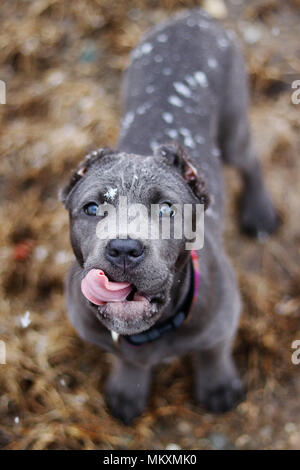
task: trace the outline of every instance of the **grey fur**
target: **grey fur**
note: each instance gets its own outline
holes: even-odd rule
[[[152,30],[132,53],[132,62],[126,74],[123,90],[125,109],[121,134],[116,151],[99,151],[84,162],[71,182],[62,193],[62,198],[70,214],[71,242],[77,259],[71,267],[67,282],[67,302],[69,317],[81,337],[115,354],[115,365],[106,388],[107,400],[113,414],[128,423],[143,411],[149,394],[150,379],[153,366],[169,359],[193,352],[195,371],[195,399],[209,409],[216,412],[228,410],[240,399],[242,388],[231,357],[231,345],[238,323],[240,311],[240,295],[232,268],[225,253],[222,240],[224,191],[221,170],[221,160],[238,168],[244,179],[242,222],[253,233],[270,233],[277,227],[277,217],[264,186],[257,160],[251,144],[247,113],[248,91],[243,59],[232,38],[199,8],[180,15]],[[199,252],[201,279],[197,302],[193,304],[189,319],[177,330],[164,336],[156,342],[143,345],[138,350],[121,338],[118,346],[113,343],[109,329],[125,334],[138,333],[171,316],[186,292],[190,281],[189,252],[184,250],[184,240],[144,240],[148,254],[136,268],[125,273],[108,262],[105,257],[105,242],[97,239],[95,231],[97,219],[83,215],[82,206],[90,201],[99,201],[99,194],[109,194],[110,187],[116,189],[114,203],[124,194],[132,202],[149,205],[158,191],[174,203],[195,203],[204,198],[208,204],[208,191],[210,203],[205,215],[205,245]],[[155,297],[153,312],[137,322],[102,316],[98,320],[99,309],[89,304],[80,292],[80,282],[89,269],[102,268],[112,280],[132,282],[143,294]],[[168,144],[170,140],[178,142],[186,149],[199,174],[196,184],[189,181],[185,172],[188,159],[176,144],[153,151],[160,144]]]

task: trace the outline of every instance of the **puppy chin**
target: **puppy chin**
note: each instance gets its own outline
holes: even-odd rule
[[[135,302],[126,301],[122,302],[109,302],[104,305],[97,306],[97,317],[102,324],[108,329],[121,335],[131,335],[140,333],[147,330],[152,327],[159,318],[161,313],[156,303],[151,303],[147,301]],[[135,305],[138,303],[143,305]]]

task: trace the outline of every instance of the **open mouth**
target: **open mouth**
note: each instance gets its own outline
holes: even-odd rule
[[[159,304],[162,300],[162,295],[150,295],[139,292],[135,285],[125,282],[116,282],[110,281],[102,270],[91,269],[82,281],[81,288],[83,295],[89,300],[91,304],[97,307],[97,318],[109,329],[118,334],[127,335],[136,334],[146,330],[154,324],[158,316]]]

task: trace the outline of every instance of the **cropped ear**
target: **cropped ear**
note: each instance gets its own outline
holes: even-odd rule
[[[107,155],[114,153],[112,149],[108,147],[100,148],[91,152],[85,156],[84,160],[80,162],[76,170],[72,175],[70,180],[68,184],[60,191],[59,196],[60,201],[64,204],[65,207],[70,194],[75,187],[78,182],[82,179],[89,168],[97,161],[101,158]]]
[[[176,167],[181,174],[183,178],[192,190],[194,194],[199,200],[201,204],[204,204],[205,211],[208,208],[210,200],[209,195],[207,191],[205,182],[204,177],[200,171],[196,169],[191,160],[189,156],[183,147],[178,143],[171,143],[173,144],[163,145],[159,146],[155,151],[155,156],[159,155],[165,159],[169,164]]]

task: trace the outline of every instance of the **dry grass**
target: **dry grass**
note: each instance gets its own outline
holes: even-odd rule
[[[236,345],[237,360],[249,384],[248,400],[226,416],[215,417],[194,406],[190,395],[191,381],[189,359],[158,368],[151,402],[147,411],[130,429],[120,425],[107,412],[101,390],[109,368],[109,356],[79,339],[67,321],[63,297],[63,280],[72,255],[69,244],[67,215],[56,199],[58,188],[81,157],[92,148],[114,143],[117,139],[120,110],[119,95],[120,76],[127,62],[128,53],[148,27],[162,20],[172,11],[202,2],[166,0],[156,1],[136,0],[112,2],[107,0],[40,0],[32,1],[3,0],[1,4],[2,27],[0,33],[0,78],[7,83],[7,105],[0,105],[1,138],[0,143],[1,246],[0,253],[1,290],[0,309],[1,314],[0,337],[7,344],[7,365],[0,365],[0,447],[11,449],[96,449],[162,448],[174,441],[183,448],[212,448],[211,433],[226,435],[229,445],[238,448],[300,448],[299,367],[291,364],[291,342],[300,338],[299,209],[299,107],[291,104],[289,83],[299,69],[300,53],[296,28],[297,2],[253,1],[237,6],[230,4],[223,22],[237,32],[245,51],[251,80],[253,103],[251,114],[254,132],[269,187],[285,222],[278,234],[264,244],[242,237],[237,228],[235,198],[240,184],[234,171],[225,170],[228,189],[227,247],[238,274],[244,301],[244,312]],[[253,25],[260,34],[260,40],[251,46],[244,34]],[[31,323],[24,329],[21,321],[27,310]]]

